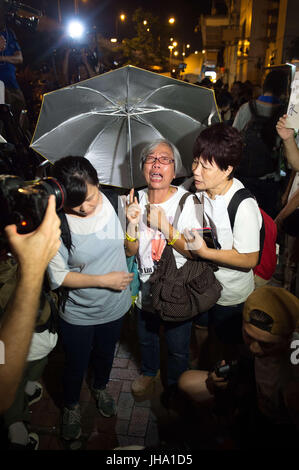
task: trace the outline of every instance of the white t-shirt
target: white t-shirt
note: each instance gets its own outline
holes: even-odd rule
[[[153,229],[147,226],[147,214],[146,207],[149,203],[147,194],[149,190],[145,189],[138,192],[139,196],[139,204],[141,208],[141,215],[139,225],[140,236],[139,238],[138,263],[140,282],[141,286],[136,303],[138,307],[148,311],[152,311],[150,288],[148,280],[155,269],[155,265],[159,260],[166,245],[166,241],[165,237],[159,230]],[[201,205],[195,204],[192,194],[186,200],[176,228],[182,233],[185,228],[189,229],[202,227],[202,218]],[[186,191],[178,186],[177,191],[170,199],[162,203],[155,205],[160,207],[164,210],[168,220],[172,224],[181,198]],[[173,251],[175,258],[177,267],[180,268],[187,260],[183,255],[179,253],[174,249]]]
[[[240,204],[236,214],[233,234],[231,228],[227,208],[231,199],[235,192],[244,187],[240,181],[234,178],[233,183],[229,190],[223,195],[216,195],[215,199],[210,199],[206,192],[196,194],[200,198],[203,193],[204,201],[204,211],[207,221],[214,229],[222,249],[227,250],[234,248],[240,253],[249,253],[259,251],[260,231],[262,223],[262,217],[256,201],[252,198],[245,199]],[[253,271],[245,272],[232,268],[219,267],[218,271],[215,272],[215,277],[218,279],[222,286],[221,296],[217,304],[222,305],[235,305],[244,302],[254,289],[254,280]]]

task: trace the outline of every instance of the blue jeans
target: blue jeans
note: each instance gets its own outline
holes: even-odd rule
[[[188,369],[189,363],[189,352],[192,320],[181,322],[170,322],[162,321],[157,313],[153,313],[142,310],[136,307],[138,318],[138,332],[142,359],[141,374],[148,376],[155,376],[160,367],[160,353],[159,332],[161,324],[164,329],[164,333],[167,345],[168,354],[167,363],[167,382],[168,386],[176,384],[181,374]]]
[[[59,321],[59,332],[66,358],[66,362],[63,379],[64,397],[64,403],[68,406],[78,404],[83,380],[91,357],[94,371],[94,382],[93,386],[98,389],[104,388],[108,382],[113,362],[116,344],[119,339],[123,321],[123,317],[115,321],[103,324],[86,326],[76,325],[70,324],[60,318]]]
[[[207,327],[212,324],[217,337],[224,343],[233,344],[239,344],[243,343],[242,334],[242,315],[244,303],[234,305],[226,306],[215,304],[210,310],[195,317],[194,321],[195,325]]]

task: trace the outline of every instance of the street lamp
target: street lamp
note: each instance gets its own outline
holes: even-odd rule
[[[170,51],[169,60],[169,67],[171,71],[172,63],[172,54],[174,47],[173,45],[169,45],[168,47]]]
[[[126,15],[123,13],[121,14],[116,17],[115,24],[115,34],[117,38],[118,36],[118,23],[119,19],[122,23],[126,20]]]
[[[170,17],[168,20],[169,24],[173,25],[175,22],[175,18],[174,17]]]

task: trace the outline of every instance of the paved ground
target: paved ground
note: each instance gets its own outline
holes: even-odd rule
[[[118,446],[137,445],[153,447],[160,445],[163,440],[163,428],[166,433],[167,428],[172,425],[173,417],[160,403],[160,395],[163,389],[159,378],[153,386],[150,393],[140,401],[136,401],[131,393],[131,383],[139,375],[139,358],[137,338],[135,328],[135,319],[127,317],[121,340],[117,346],[113,367],[108,387],[118,406],[117,416],[112,418],[104,418],[97,412],[94,400],[91,396],[88,385],[89,379],[88,375],[83,385],[80,400],[83,430],[83,437],[82,442],[73,443],[74,447],[82,446],[83,449],[94,450],[109,450]],[[32,406],[31,430],[37,432],[40,437],[40,450],[54,450],[65,449],[67,445],[59,438],[60,414],[62,403],[62,392],[61,379],[64,362],[64,355],[59,344],[49,357],[49,362],[43,375],[44,395],[40,401]]]

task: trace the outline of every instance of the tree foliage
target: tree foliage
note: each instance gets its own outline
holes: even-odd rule
[[[163,59],[161,51],[161,25],[158,17],[153,16],[152,13],[144,11],[142,8],[138,8],[133,15],[133,21],[136,34],[132,39],[127,38],[123,40],[122,47],[125,63],[133,65],[143,68],[151,68],[155,65],[163,65]]]

